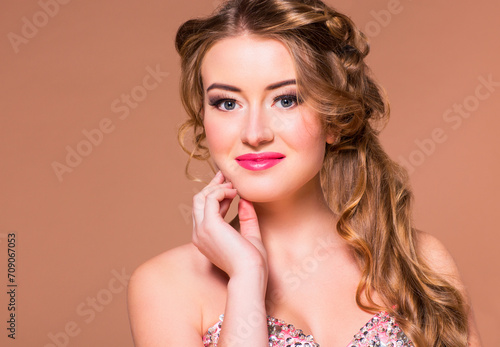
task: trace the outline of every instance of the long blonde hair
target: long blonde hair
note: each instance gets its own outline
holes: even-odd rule
[[[186,173],[191,159],[207,160],[210,156],[204,143],[205,135],[201,116],[204,96],[200,69],[204,55],[215,43],[225,38],[245,33],[278,40],[288,48],[295,64],[299,97],[321,115],[325,129],[337,133],[337,142],[325,145],[326,151],[321,176],[323,190],[331,209],[340,216],[336,228],[339,234],[352,247],[363,273],[356,295],[358,307],[371,312],[386,310],[392,315],[416,346],[467,346],[467,307],[458,289],[428,267],[416,252],[416,231],[412,225],[411,214],[412,195],[406,171],[389,157],[382,148],[377,135],[389,118],[389,107],[382,89],[372,78],[364,60],[370,50],[365,36],[349,18],[317,0],[231,0],[226,2],[210,17],[190,20],[184,23],[177,32],[176,47],[182,59],[181,98],[189,117],[178,131],[180,145],[189,155]],[[189,150],[183,142],[187,131],[193,131],[193,149]],[[377,306],[372,297],[375,290],[387,307]]]

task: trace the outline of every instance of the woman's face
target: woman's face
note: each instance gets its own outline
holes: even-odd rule
[[[309,108],[297,99],[296,77],[292,59],[286,47],[280,41],[247,35],[220,40],[205,55],[201,70],[204,91],[203,114],[208,147],[212,158],[216,165],[237,190],[240,196],[253,202],[267,202],[284,198],[303,189],[312,189],[312,182],[321,168],[324,156],[325,144],[334,140],[322,130],[320,118]]]

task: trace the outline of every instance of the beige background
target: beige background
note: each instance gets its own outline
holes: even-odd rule
[[[0,312],[0,345],[22,346],[132,346],[126,309],[125,278],[141,263],[159,253],[191,240],[189,207],[192,195],[201,187],[184,178],[185,156],[176,143],[176,129],[185,116],[178,97],[179,62],[173,44],[176,28],[189,17],[209,13],[217,3],[209,1],[71,1],[56,8],[54,0],[33,1],[3,1],[0,5],[1,99]],[[425,1],[397,0],[344,1],[328,2],[348,14],[371,36],[372,52],[368,61],[392,101],[392,119],[381,138],[391,156],[412,166],[411,178],[416,198],[415,221],[418,227],[435,235],[444,242],[456,260],[472,298],[485,347],[500,345],[497,329],[500,322],[498,200],[500,193],[499,134],[500,77],[498,36],[500,32],[499,5],[496,1]],[[7,339],[7,237],[9,232],[17,232],[17,340]],[[65,163],[68,146],[89,152],[75,168],[58,178],[51,165],[55,162]],[[100,127],[111,127],[98,144],[86,149],[82,131]],[[168,73],[154,87],[149,79],[147,92],[141,87],[150,67]],[[124,119],[121,95],[132,93],[142,102],[128,108],[129,116]],[[453,111],[454,105],[465,104],[471,113],[465,118]],[[498,81],[490,90],[479,86],[480,78]],[[44,11],[41,4],[53,4]],[[122,109],[112,111],[112,104]]]

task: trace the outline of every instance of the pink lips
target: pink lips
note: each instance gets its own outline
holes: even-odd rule
[[[250,170],[255,171],[264,170],[276,165],[284,159],[286,155],[276,152],[264,152],[262,153],[250,153],[239,156],[235,158],[238,164],[244,168]]]

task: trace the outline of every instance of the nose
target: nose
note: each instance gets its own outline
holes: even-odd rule
[[[241,136],[242,142],[248,145],[253,147],[257,147],[263,144],[270,142],[274,139],[274,133],[270,125],[270,119],[271,115],[268,115],[266,111],[257,107],[250,110],[246,116],[246,119],[241,130]]]

